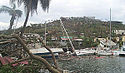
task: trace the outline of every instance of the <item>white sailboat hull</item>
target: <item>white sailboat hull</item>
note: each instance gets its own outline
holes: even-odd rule
[[[95,53],[95,50],[90,50],[83,49],[79,50],[75,50],[77,56],[80,56],[93,54]]]

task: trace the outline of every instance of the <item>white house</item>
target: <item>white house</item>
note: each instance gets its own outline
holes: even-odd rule
[[[122,35],[125,34],[125,30],[113,30],[113,33]]]

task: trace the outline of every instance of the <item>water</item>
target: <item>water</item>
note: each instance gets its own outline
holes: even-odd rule
[[[66,70],[69,70],[73,72],[74,73],[125,73],[125,57],[110,57],[98,58],[98,59],[94,57],[86,57],[84,58],[75,58],[71,60],[65,61],[59,60],[58,62],[60,67]]]

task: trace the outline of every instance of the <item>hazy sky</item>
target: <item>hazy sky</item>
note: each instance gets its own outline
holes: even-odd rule
[[[99,19],[104,20],[109,20],[109,12],[111,7],[112,9],[112,20],[114,20],[123,21],[125,24],[125,0],[51,0],[49,11],[49,13],[46,13],[42,11],[42,7],[41,9],[39,5],[38,12],[38,14],[34,14],[33,16],[29,18],[29,20],[28,24],[33,23],[40,23],[45,21],[46,20],[51,20],[58,19],[62,16],[68,17],[75,16],[73,17],[79,16],[77,17],[90,16],[94,16]],[[5,13],[1,13],[0,16],[0,29],[7,29],[9,25],[10,16],[6,13],[5,15]],[[25,19],[25,12],[22,17],[19,19],[18,26],[14,25],[17,27],[22,26]],[[10,6],[9,4],[9,0],[0,0],[0,6],[5,5]],[[21,7],[17,8],[17,9],[21,9],[23,12],[23,6]]]

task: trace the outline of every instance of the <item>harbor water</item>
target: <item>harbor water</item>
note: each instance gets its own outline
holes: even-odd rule
[[[90,57],[82,57],[74,58],[70,60],[58,60],[58,62],[59,66],[65,70],[70,70],[71,72],[72,73],[125,73],[125,57],[114,57],[112,56],[108,57],[110,56],[104,57],[98,57],[92,56]]]

